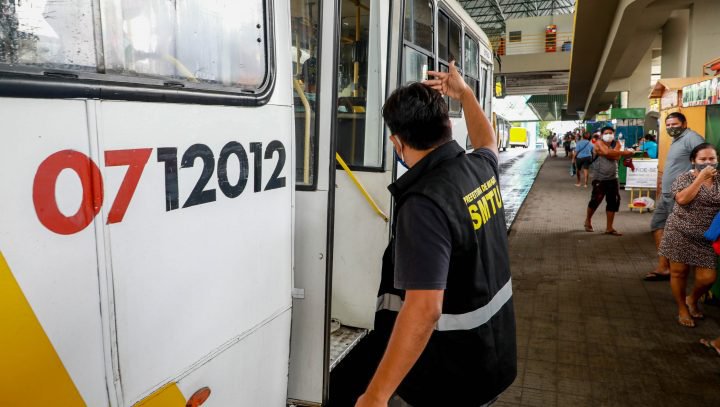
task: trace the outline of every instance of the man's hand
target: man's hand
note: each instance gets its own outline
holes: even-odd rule
[[[447,95],[454,99],[461,101],[464,94],[469,91],[472,92],[465,82],[455,66],[455,61],[450,61],[449,73],[433,71],[428,71],[428,75],[434,76],[435,79],[426,80],[422,82],[443,94],[443,95]]]
[[[483,148],[490,149],[497,157],[498,153],[497,144],[497,139],[492,125],[483,111],[478,100],[475,96],[472,89],[467,85],[458,71],[455,66],[454,61],[450,61],[449,72],[428,71],[428,74],[434,76],[434,79],[424,81],[423,83],[441,93],[461,102],[464,114],[465,122],[471,144],[474,149]]]

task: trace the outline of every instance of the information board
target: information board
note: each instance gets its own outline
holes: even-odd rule
[[[636,159],[632,161],[635,168],[634,172],[628,168],[625,186],[626,188],[640,188],[657,189],[658,163],[658,159]]]

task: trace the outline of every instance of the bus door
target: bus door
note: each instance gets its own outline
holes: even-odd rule
[[[387,39],[388,3],[380,0],[343,0],[339,2],[324,1],[292,0],[292,47],[295,91],[296,195],[294,307],[288,396],[291,402],[306,405],[318,405],[327,401],[331,371],[346,353],[373,325],[382,254],[387,243],[390,197],[386,187],[391,181],[392,161],[387,160],[390,143],[385,138],[381,112],[384,95],[385,58]],[[310,67],[312,59],[317,69]]]

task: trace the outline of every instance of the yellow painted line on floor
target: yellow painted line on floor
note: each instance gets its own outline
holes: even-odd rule
[[[85,405],[83,400],[13,275],[4,257],[0,251],[0,403],[3,407],[48,406],[63,406],[72,407]]]
[[[185,407],[186,401],[179,389],[176,383],[169,383],[134,405],[134,407]]]

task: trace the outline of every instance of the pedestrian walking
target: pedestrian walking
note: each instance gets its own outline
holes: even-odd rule
[[[577,182],[574,186],[579,187],[582,185],[586,188],[588,187],[589,175],[589,169],[592,162],[592,158],[594,149],[594,145],[589,141],[590,137],[589,133],[585,133],[580,141],[577,143],[573,152],[573,161],[576,167],[576,172]]]

